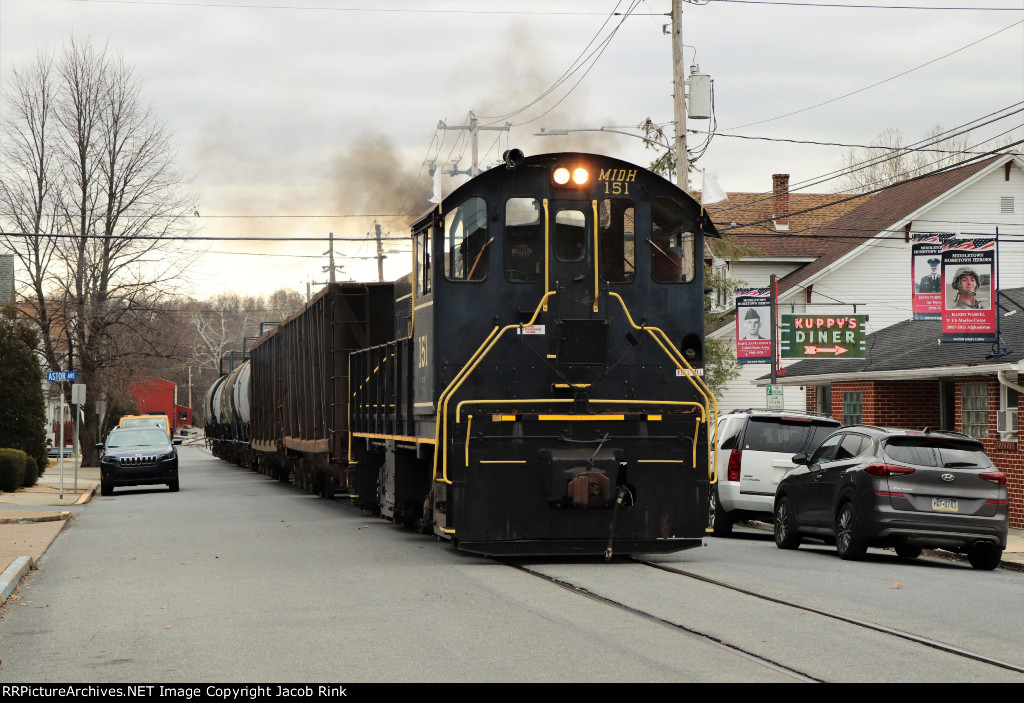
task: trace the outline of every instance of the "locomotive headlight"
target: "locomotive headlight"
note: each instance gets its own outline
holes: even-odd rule
[[[553,179],[556,185],[566,185],[570,179],[570,172],[568,168],[562,167],[558,167],[553,174]]]
[[[572,177],[573,182],[578,185],[584,185],[589,179],[589,172],[585,168],[579,167],[573,170]]]

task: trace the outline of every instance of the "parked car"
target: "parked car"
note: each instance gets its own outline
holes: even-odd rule
[[[800,467],[787,474],[779,485],[775,499],[774,532],[778,548],[796,549],[805,535],[834,537],[838,555],[844,559],[860,559],[869,546],[894,547],[899,558],[917,558],[924,548],[941,548],[966,554],[974,569],[994,569],[999,563],[1007,539],[1009,508],[1006,476],[993,465],[980,441],[958,432],[894,429],[858,425],[844,428],[828,437],[812,454],[800,454],[792,458]]]
[[[766,410],[735,410],[721,417],[718,423],[718,480],[711,493],[711,527],[715,536],[724,537],[730,535],[735,522],[754,519],[772,520],[776,487],[783,476],[796,466],[792,461],[793,454],[811,451],[827,436],[842,425],[832,418],[796,411]]]
[[[101,451],[100,465],[101,483],[101,495],[106,496],[112,495],[114,487],[159,484],[167,484],[171,492],[179,491],[178,457],[175,445],[181,445],[181,439],[171,440],[161,427],[140,427],[136,428],[114,428],[109,434],[105,443],[96,444],[96,448]]]
[[[136,415],[124,416],[119,420],[119,428],[148,427],[162,427],[170,439],[172,436],[172,432],[167,414],[147,414],[143,415]]]

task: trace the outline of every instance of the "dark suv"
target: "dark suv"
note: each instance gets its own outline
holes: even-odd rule
[[[966,554],[975,569],[994,569],[999,563],[1007,539],[1009,505],[1005,475],[994,467],[979,441],[961,433],[940,431],[891,429],[862,425],[843,428],[828,437],[811,455],[797,454],[792,461],[802,466],[789,472],[778,485],[774,506],[774,534],[778,548],[796,549],[805,535],[834,538],[838,554],[843,559],[860,559],[869,546],[894,547],[898,556],[909,559],[919,556],[923,548],[941,548]]]
[[[139,427],[135,428],[114,428],[109,434],[105,444],[97,444],[96,448],[100,450],[101,495],[106,496],[112,495],[115,486],[167,484],[171,492],[179,491],[178,457],[175,445],[181,445],[181,439],[171,440],[163,427]]]

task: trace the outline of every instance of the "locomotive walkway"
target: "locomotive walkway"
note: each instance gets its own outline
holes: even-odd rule
[[[0,493],[0,600],[0,604],[5,602],[23,578],[56,539],[72,517],[72,507],[86,503],[99,488],[99,469],[95,467],[78,467],[76,491],[75,463],[65,458],[62,496],[60,470],[58,465],[50,466],[35,486],[12,493]],[[1024,530],[1011,528],[1001,564],[1002,568],[1024,571]],[[763,523],[751,523],[761,529],[770,530],[770,525]],[[958,558],[946,553],[934,553],[951,558]]]

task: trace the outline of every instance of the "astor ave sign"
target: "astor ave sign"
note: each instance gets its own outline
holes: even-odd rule
[[[60,382],[73,381],[77,380],[77,371],[49,371],[47,374],[47,381],[52,382]]]

